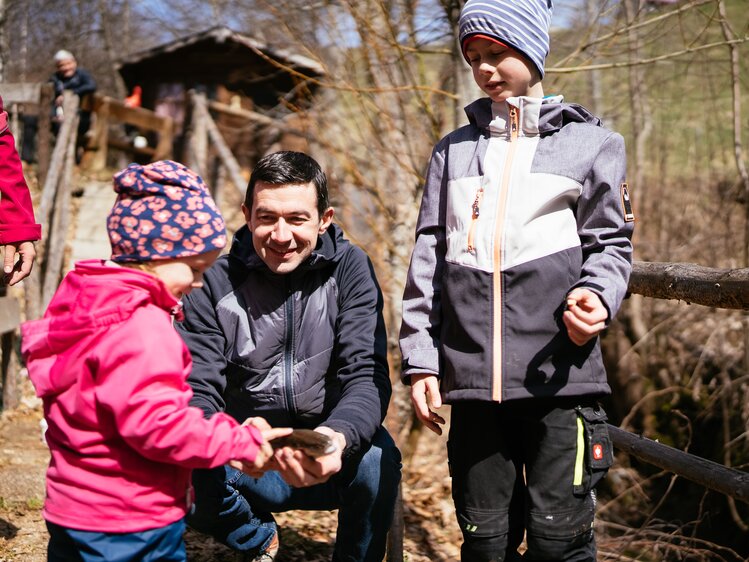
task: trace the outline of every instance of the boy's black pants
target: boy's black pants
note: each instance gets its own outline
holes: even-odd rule
[[[598,406],[594,397],[519,400],[503,403],[470,401],[453,403],[448,444],[448,457],[452,478],[452,492],[458,520],[464,538],[462,562],[530,560],[537,561],[592,562],[596,561],[596,549],[592,526],[595,508],[595,485],[605,474],[613,459],[611,445],[606,428],[604,412]],[[526,531],[527,550],[522,557],[516,551]]]

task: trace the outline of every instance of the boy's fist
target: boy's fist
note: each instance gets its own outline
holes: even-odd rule
[[[576,345],[581,346],[596,336],[605,328],[605,324],[608,317],[608,311],[596,293],[584,288],[575,288],[566,297],[566,308],[562,318],[570,338]]]

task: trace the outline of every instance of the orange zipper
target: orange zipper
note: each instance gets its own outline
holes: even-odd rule
[[[467,251],[474,254],[476,249],[475,244],[475,235],[477,227],[477,223],[480,212],[480,205],[483,197],[484,191],[483,187],[480,187],[477,191],[472,207],[472,213],[471,222],[467,237]]]
[[[493,371],[492,400],[502,402],[502,289],[501,266],[501,246],[511,171],[512,165],[517,144],[518,132],[518,109],[511,106],[509,110],[510,124],[510,142],[504,166],[502,180],[498,196],[493,256],[494,263],[493,280]]]

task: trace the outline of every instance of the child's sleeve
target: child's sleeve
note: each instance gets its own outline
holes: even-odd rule
[[[584,183],[577,207],[578,233],[582,244],[583,260],[581,279],[574,287],[584,287],[596,293],[609,311],[609,322],[618,310],[627,290],[632,260],[632,238],[634,220],[627,202],[629,197],[625,181],[626,161],[624,141],[621,135],[611,132],[603,142],[600,150]]]
[[[221,465],[233,459],[250,462],[254,460],[262,440],[260,433],[253,427],[239,425],[235,419],[219,412],[207,420],[200,409],[188,405],[193,392],[185,380],[191,364],[189,353],[164,312],[149,306],[136,312],[133,319],[107,334],[112,345],[101,346],[109,352],[100,356],[96,394],[98,403],[112,415],[118,432],[128,445],[144,457],[159,462],[177,464],[191,468],[208,468]]]
[[[20,158],[16,150],[14,138],[8,127],[8,117],[3,108],[2,100],[0,97],[0,244],[13,244],[21,242],[39,240],[41,236],[41,226],[35,222],[31,196],[24,177]]]
[[[441,282],[446,250],[445,219],[445,208],[444,197],[446,188],[445,167],[445,154],[437,146],[433,153],[429,166],[416,229],[416,239],[408,272],[403,301],[402,323],[400,333],[400,346],[403,359],[401,377],[407,383],[412,374],[423,373],[439,375],[439,338],[441,327]]]

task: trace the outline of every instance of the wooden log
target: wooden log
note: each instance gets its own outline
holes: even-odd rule
[[[44,279],[42,289],[42,306],[46,309],[58,286],[62,273],[62,268],[67,235],[70,219],[70,194],[72,190],[73,171],[75,166],[76,144],[76,135],[72,134],[69,139],[63,175],[57,193],[54,209],[54,220],[51,224],[54,228],[56,235],[51,237],[46,263]],[[72,119],[73,125],[77,130],[79,118],[76,113]]]
[[[635,434],[609,424],[608,428],[614,446],[643,461],[680,476],[705,487],[749,504],[749,473],[736,470],[682,451]]]
[[[6,287],[0,287],[0,381],[2,385],[2,396],[0,396],[0,409],[10,409],[16,406],[18,401],[17,380],[17,367],[14,360],[15,338],[15,331],[20,323],[20,308],[18,302],[15,298],[6,296]]]
[[[52,207],[56,194],[57,187],[64,164],[69,142],[72,137],[74,143],[77,136],[77,112],[79,105],[78,96],[69,91],[64,91],[64,97],[63,110],[65,117],[59,132],[52,155],[48,174],[42,189],[37,218],[42,226],[42,233],[45,238],[49,237],[48,229]],[[43,258],[43,245],[40,245],[40,252]]]
[[[49,169],[52,149],[51,145],[52,141],[51,122],[51,108],[53,103],[54,93],[54,87],[52,83],[46,83],[40,88],[37,135],[37,154],[38,176],[38,184],[42,187],[45,183]]]
[[[280,123],[276,120],[260,113],[240,108],[236,108],[220,102],[211,100],[207,102],[209,108],[212,110],[230,115],[247,119],[251,121],[255,121],[264,125],[271,125]]]
[[[706,306],[732,309],[749,310],[749,269],[716,269],[688,263],[634,262],[629,284],[630,292],[653,298],[668,299],[676,299]]]
[[[2,83],[2,97],[5,105],[10,106],[13,104],[36,104],[39,102],[42,83],[38,82],[21,82],[17,83]]]

